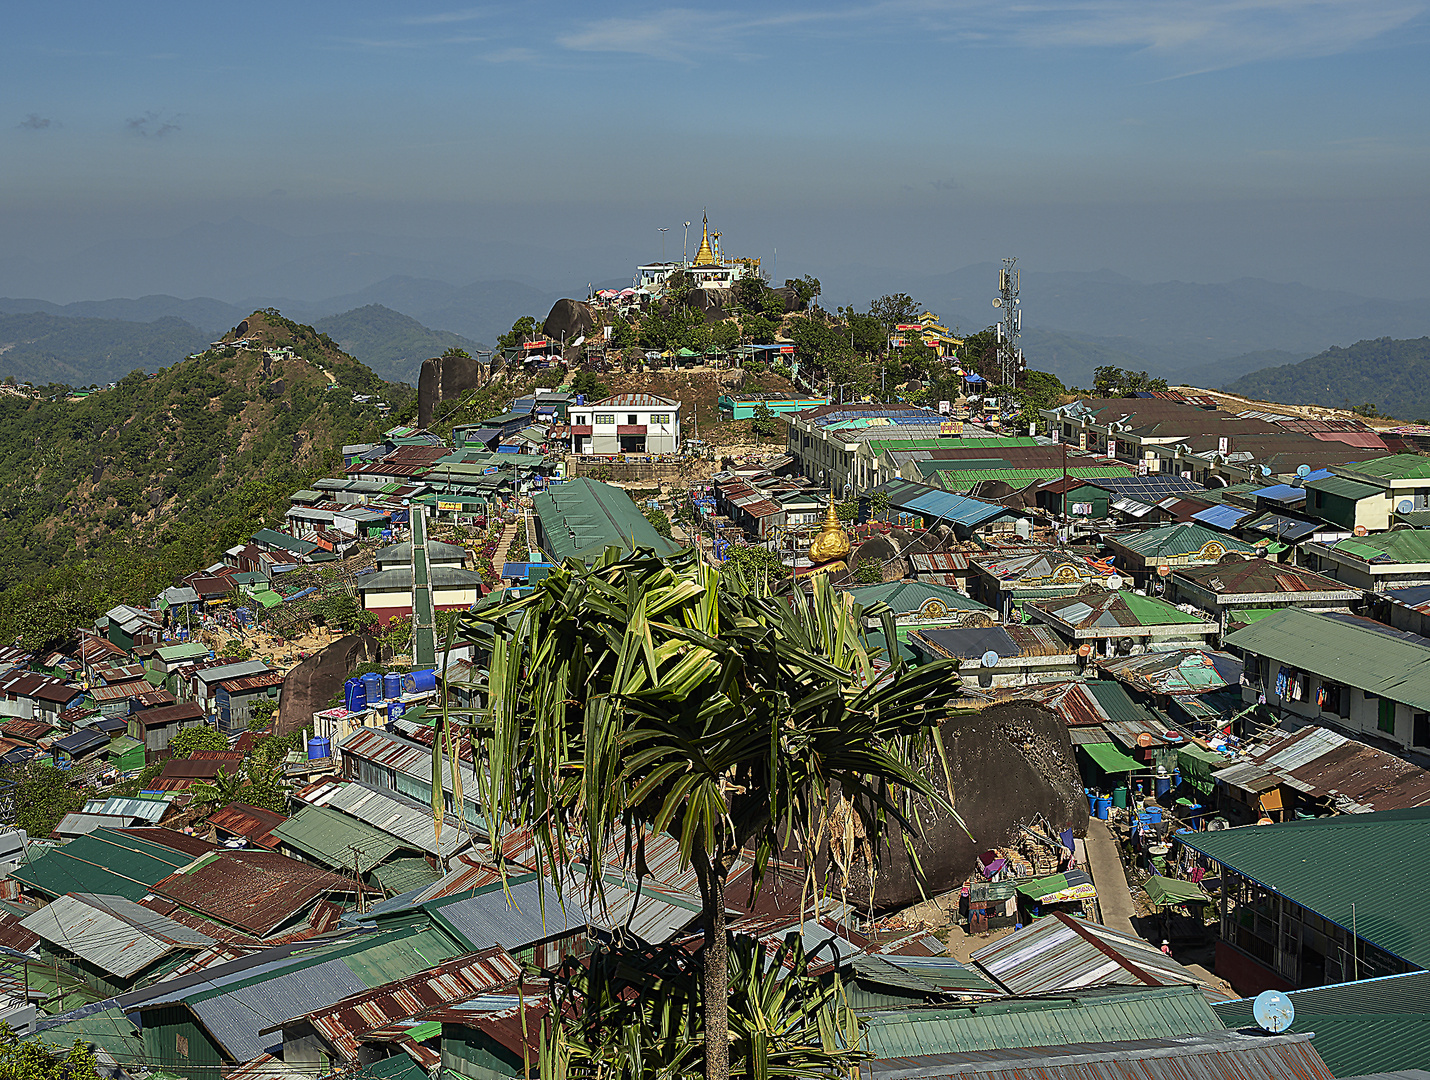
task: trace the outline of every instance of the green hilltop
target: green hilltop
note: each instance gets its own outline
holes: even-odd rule
[[[1311,404],[1363,410],[1366,405],[1375,406],[1376,414],[1406,419],[1430,418],[1430,336],[1400,341],[1388,337],[1359,341],[1347,348],[1333,347],[1302,362],[1257,370],[1224,386],[1228,392],[1259,400],[1295,404]]]

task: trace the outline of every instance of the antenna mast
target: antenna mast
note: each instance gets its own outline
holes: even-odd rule
[[[1019,294],[1019,282],[1020,274],[1016,267],[1017,257],[1004,258],[999,280],[1000,293],[991,303],[1002,312],[1002,321],[996,324],[1000,383],[1004,388],[1011,389],[1016,387],[1018,377],[1025,368],[1025,363],[1020,345],[1021,325],[1021,312]]]

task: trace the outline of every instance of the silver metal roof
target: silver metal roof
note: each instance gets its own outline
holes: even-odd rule
[[[184,948],[203,948],[216,944],[212,938],[119,896],[98,894],[66,894],[22,921],[21,925],[42,938],[118,977],[128,978],[171,951]]]
[[[148,799],[117,797],[106,799],[93,799],[88,801],[83,808],[85,813],[134,817],[149,822],[158,823],[170,807],[170,801],[166,799]]]
[[[454,828],[444,828],[440,845],[434,842],[434,823],[431,809],[395,793],[358,782],[349,782],[332,787],[319,793],[311,802],[344,813],[403,841],[405,846],[439,855],[445,860],[469,846],[470,838],[465,831]]]

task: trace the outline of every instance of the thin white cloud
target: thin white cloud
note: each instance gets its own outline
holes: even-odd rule
[[[487,17],[489,13],[487,9],[479,8],[469,8],[460,10],[409,17],[401,20],[404,24],[416,26],[429,25],[440,25],[465,22],[481,19]]]
[[[1023,47],[1046,49],[1114,49],[1144,54],[1181,74],[1234,66],[1264,59],[1331,55],[1368,44],[1424,17],[1428,0],[1007,0],[884,0],[877,2],[769,15],[672,7],[635,17],[618,16],[593,20],[556,38],[566,50],[630,54],[686,62],[702,54],[732,55],[786,46],[778,40],[781,29],[811,33],[876,35],[886,40],[927,33],[955,40],[964,46]]]

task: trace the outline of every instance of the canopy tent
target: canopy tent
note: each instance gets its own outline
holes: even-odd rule
[[[1198,791],[1206,795],[1214,794],[1215,782],[1212,776],[1212,771],[1223,767],[1228,763],[1228,759],[1222,755],[1192,746],[1178,748],[1177,762],[1182,778]]]
[[[1181,879],[1169,878],[1155,873],[1145,884],[1144,888],[1151,903],[1157,906],[1172,906],[1190,903],[1208,904],[1213,902],[1212,897],[1197,883]]]
[[[1120,751],[1111,742],[1082,744],[1082,748],[1104,773],[1117,774],[1142,770],[1143,765]]]
[[[1036,903],[1047,904],[1094,898],[1097,894],[1095,886],[1090,877],[1083,871],[1074,870],[1041,878],[1017,882],[1017,891]]]

